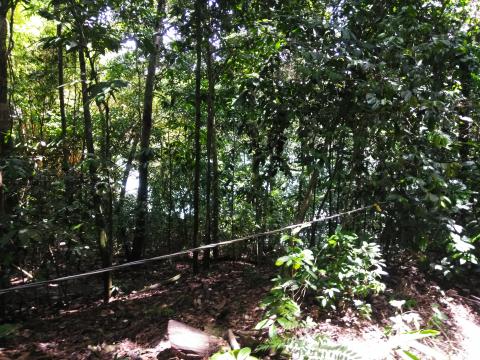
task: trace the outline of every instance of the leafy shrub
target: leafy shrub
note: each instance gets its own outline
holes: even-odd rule
[[[473,237],[469,237],[464,227],[461,226],[450,220],[446,226],[447,237],[446,246],[448,255],[441,259],[440,263],[436,263],[431,264],[434,270],[441,272],[444,276],[449,277],[460,274],[468,267],[464,265],[478,265],[478,259],[475,253],[476,249],[475,245],[480,238],[480,234]]]
[[[286,255],[282,256],[276,261],[276,265],[282,268],[280,274],[273,279],[274,285],[265,299],[261,302],[261,307],[266,309],[263,320],[257,324],[256,329],[268,329],[270,339],[276,338],[278,328],[286,330],[292,330],[298,326],[301,314],[300,307],[297,301],[302,298],[307,289],[317,289],[313,283],[317,280],[316,269],[314,262],[313,252],[308,249],[303,249],[303,242],[295,236],[283,235],[280,242],[284,245]]]
[[[429,358],[441,358],[437,352],[432,348],[417,341],[439,335],[439,331],[430,329],[421,329],[421,323],[422,319],[418,313],[414,311],[403,311],[403,307],[407,302],[403,300],[393,300],[389,302],[396,310],[394,316],[390,318],[391,324],[385,328],[385,332],[389,339],[386,344],[385,351],[393,357],[398,356],[403,358],[420,359],[413,351],[424,354]]]
[[[262,347],[277,350],[284,350],[287,343],[287,339],[291,339],[293,331],[301,325],[301,309],[299,303],[308,291],[314,293],[323,307],[329,307],[335,309],[339,302],[351,301],[364,315],[369,316],[371,310],[369,305],[364,300],[370,294],[383,291],[385,287],[379,278],[385,273],[383,269],[385,265],[381,257],[379,246],[375,243],[361,242],[355,234],[342,232],[340,228],[315,252],[305,247],[301,239],[296,236],[301,229],[297,228],[292,231],[292,235],[283,235],[281,241],[286,253],[278,259],[275,264],[281,268],[280,274],[273,279],[274,285],[268,295],[261,303],[262,308],[266,309],[263,319],[257,324],[256,329],[268,329],[269,341]],[[319,269],[316,264],[320,264],[324,267]]]
[[[378,293],[384,290],[385,286],[381,281],[381,276],[387,274],[384,270],[385,264],[378,244],[359,240],[358,236],[352,233],[345,232],[339,227],[334,235],[330,236],[325,243],[320,246],[316,259],[319,268],[317,281],[318,293],[317,298],[323,307],[335,309],[340,302],[351,301],[364,315],[369,315],[370,307],[364,301],[368,295]]]
[[[300,338],[296,338],[287,345],[286,348],[292,359],[297,360],[306,360],[310,359],[327,360],[360,360],[363,358],[344,345],[331,343],[325,336],[304,336]]]

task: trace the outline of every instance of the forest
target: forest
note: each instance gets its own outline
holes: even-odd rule
[[[473,0],[0,0],[0,359],[298,359],[480,359],[480,120],[480,2]]]

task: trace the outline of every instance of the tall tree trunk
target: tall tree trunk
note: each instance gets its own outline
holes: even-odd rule
[[[230,202],[229,206],[230,216],[230,236],[233,240],[234,234],[234,225],[235,197],[235,180],[236,158],[236,139],[235,130],[234,128],[233,139],[233,145],[231,151],[231,173],[230,196]],[[233,256],[236,260],[237,253],[236,248],[237,250],[237,244],[233,244]]]
[[[263,181],[260,174],[260,150],[257,148],[255,148],[252,161],[252,166],[254,197],[255,220],[255,224],[258,228],[264,230],[262,229],[263,221],[263,212],[264,198]],[[256,253],[256,261],[260,262],[263,256],[263,252],[265,240],[263,236],[258,238],[255,251]]]
[[[62,155],[63,153],[62,166],[65,178],[65,189],[67,200],[71,200],[71,193],[68,178],[69,167],[68,156],[68,148],[66,143],[67,131],[67,120],[65,106],[64,78],[64,62],[63,45],[61,42],[57,49],[58,85],[58,92],[60,109],[61,127]],[[61,38],[62,34],[62,25],[58,23],[57,28],[57,37]]]
[[[168,153],[169,156],[168,161],[168,175],[169,173],[168,182],[168,204],[167,238],[167,244],[168,252],[171,253],[172,251],[172,214],[174,210],[173,187],[173,158],[172,160],[173,154],[172,145],[170,142],[170,133],[168,136],[168,144],[169,142]]]
[[[9,2],[5,0],[0,1],[0,92],[0,162],[4,162],[10,147],[10,133],[12,126],[12,121],[10,114],[8,100],[8,51],[7,46],[8,26],[7,15]],[[0,169],[0,236],[1,238],[7,229],[7,213],[4,186],[4,174]],[[0,288],[8,287],[8,282],[5,265],[0,263]],[[0,318],[3,318],[5,314],[5,296],[0,296]]]
[[[146,241],[147,233],[146,228],[147,224],[148,206],[148,168],[151,157],[150,140],[152,125],[153,102],[155,83],[155,76],[162,37],[163,27],[162,23],[165,4],[165,0],[158,0],[157,5],[157,15],[156,34],[154,37],[154,48],[149,57],[145,88],[141,135],[140,142],[139,171],[139,184],[137,197],[135,229],[131,255],[131,259],[134,260],[141,258],[143,254]]]
[[[193,236],[192,246],[197,247],[199,240],[199,232],[200,188],[200,173],[201,151],[200,137],[201,119],[201,68],[202,46],[202,0],[196,0],[195,4],[196,34],[196,57],[195,80],[195,131],[194,148],[195,158],[194,181],[194,190],[193,209],[194,213]],[[198,254],[196,251],[193,255],[193,272],[198,273]]]
[[[219,223],[220,201],[219,181],[218,158],[217,140],[216,131],[216,126],[215,119],[214,117],[212,128],[212,173],[212,186],[213,190],[212,197],[213,195],[212,204],[212,243],[219,243]],[[217,260],[219,256],[219,248],[215,247],[213,250],[213,255],[215,260]],[[214,86],[212,96],[214,100]]]
[[[215,95],[215,80],[212,65],[213,61],[212,56],[212,46],[210,42],[210,36],[205,40],[206,56],[206,62],[208,85],[207,108],[207,162],[206,185],[206,229],[205,240],[207,244],[218,241],[218,231],[213,228],[218,225],[218,220],[215,215],[218,217],[218,163],[216,145],[215,122],[215,109],[214,105]],[[207,269],[209,267],[210,255],[210,250],[206,249],[205,254],[204,264]],[[212,25],[210,22],[210,34]],[[218,248],[216,252],[218,258]],[[213,191],[212,195],[212,186],[214,187]]]
[[[8,9],[8,1],[2,0],[0,11],[0,160],[3,162],[10,148],[10,133],[12,126],[12,117],[11,119],[8,98],[8,51],[7,47],[8,27],[7,15]],[[3,171],[0,171],[0,229],[4,228],[5,224],[4,223],[6,215],[6,204],[3,180],[4,181]]]
[[[328,160],[327,158],[328,164],[327,162],[328,176],[329,182],[333,183],[333,179],[332,164],[331,165],[333,154],[332,145],[331,141],[328,147]],[[333,185],[329,192],[328,193],[328,216],[332,216],[333,214]],[[333,220],[329,218],[328,223],[328,236],[329,236],[333,235]],[[336,190],[338,191],[338,185]]]
[[[100,170],[107,184],[102,197],[101,195],[102,209],[104,209],[104,221],[106,225],[110,257],[113,255],[113,192],[110,173],[111,155],[110,149],[111,145],[111,126],[110,109],[107,96],[104,100],[96,100],[96,104],[102,121],[101,131],[100,154],[101,168]],[[90,78],[97,84],[99,83],[98,73],[95,66],[95,62],[87,48],[85,52],[90,64]]]
[[[81,81],[81,86],[84,121],[85,140],[89,170],[90,182],[90,188],[93,204],[98,241],[99,250],[102,264],[102,267],[109,267],[112,263],[112,259],[110,240],[108,237],[108,231],[104,216],[102,209],[102,200],[100,195],[97,190],[98,177],[97,170],[97,166],[95,162],[95,150],[94,145],[92,119],[90,109],[90,101],[87,84],[87,72],[85,59],[84,46],[83,45],[78,50]],[[108,302],[111,293],[112,283],[112,278],[111,273],[103,273],[104,285],[104,301]],[[86,43],[83,38],[82,43]]]
[[[108,241],[110,257],[113,256],[114,239],[113,238],[113,192],[111,179],[110,166],[112,161],[111,156],[111,121],[110,110],[107,99],[103,104],[104,110],[104,144],[103,163],[102,165],[105,178],[107,182],[106,194],[103,200],[105,212],[105,220],[107,228]]]

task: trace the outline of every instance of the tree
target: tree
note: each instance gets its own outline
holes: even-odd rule
[[[163,32],[162,15],[164,12],[165,2],[162,0],[158,0],[157,5],[157,18],[156,34],[154,37],[154,48],[149,56],[148,67],[145,86],[144,104],[142,122],[142,129],[140,141],[139,174],[139,185],[137,198],[136,221],[135,231],[131,255],[131,259],[137,259],[141,257],[143,253],[147,234],[146,230],[148,207],[148,167],[152,154],[149,146],[152,124],[153,101],[155,82],[155,75],[159,54],[161,47],[161,41]]]
[[[8,26],[7,15],[9,10],[13,11],[9,0],[2,0],[0,3],[0,160],[2,167],[0,170],[0,237],[7,231],[8,222],[6,205],[6,195],[3,169],[11,143],[10,134],[12,126],[12,121],[10,113],[8,98],[8,49],[7,45],[8,31]],[[0,263],[0,288],[6,287],[8,284],[6,277],[6,272],[5,265],[2,260]],[[4,297],[2,297],[0,305],[0,316],[3,316],[5,311]]]
[[[195,77],[195,124],[194,147],[195,160],[194,179],[193,212],[194,210],[193,236],[192,247],[197,247],[199,243],[200,211],[200,180],[201,158],[201,145],[200,140],[201,118],[201,105],[202,101],[201,96],[201,70],[202,62],[203,24],[203,5],[201,0],[195,0],[195,11],[194,15],[195,19],[195,48],[196,54]],[[198,273],[198,252],[193,253],[193,269],[194,273]]]

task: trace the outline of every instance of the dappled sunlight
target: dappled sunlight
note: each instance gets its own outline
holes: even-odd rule
[[[152,277],[150,283],[146,282],[145,287],[138,283],[136,289],[127,294],[119,295],[108,304],[97,302],[60,310],[59,314],[31,320],[22,326],[6,354],[14,358],[23,354],[36,354],[40,351],[55,359],[64,359],[68,353],[68,359],[81,359],[91,356],[97,356],[103,359],[112,359],[115,355],[136,357],[141,356],[145,359],[155,359],[158,353],[168,348],[168,344],[164,340],[168,319],[177,319],[191,325],[220,335],[230,327],[237,329],[251,329],[259,320],[261,312],[257,305],[269,287],[271,272],[269,268],[253,269],[251,264],[233,263],[214,264],[210,277],[204,278],[192,275],[189,267],[178,264],[178,268],[171,271],[182,269],[180,277],[176,276]],[[228,266],[228,270],[221,270],[220,265]],[[143,274],[138,271],[137,276]]]
[[[480,122],[480,0],[449,1],[429,0],[396,1],[350,0],[0,0],[0,359],[139,360],[205,358],[216,360],[301,359],[365,359],[480,360]]]
[[[448,299],[446,302],[450,312],[451,319],[454,323],[456,327],[456,332],[453,334],[457,341],[459,347],[461,348],[462,352],[455,356],[454,358],[459,360],[464,359],[480,359],[480,319],[477,312],[473,311],[464,304]]]

